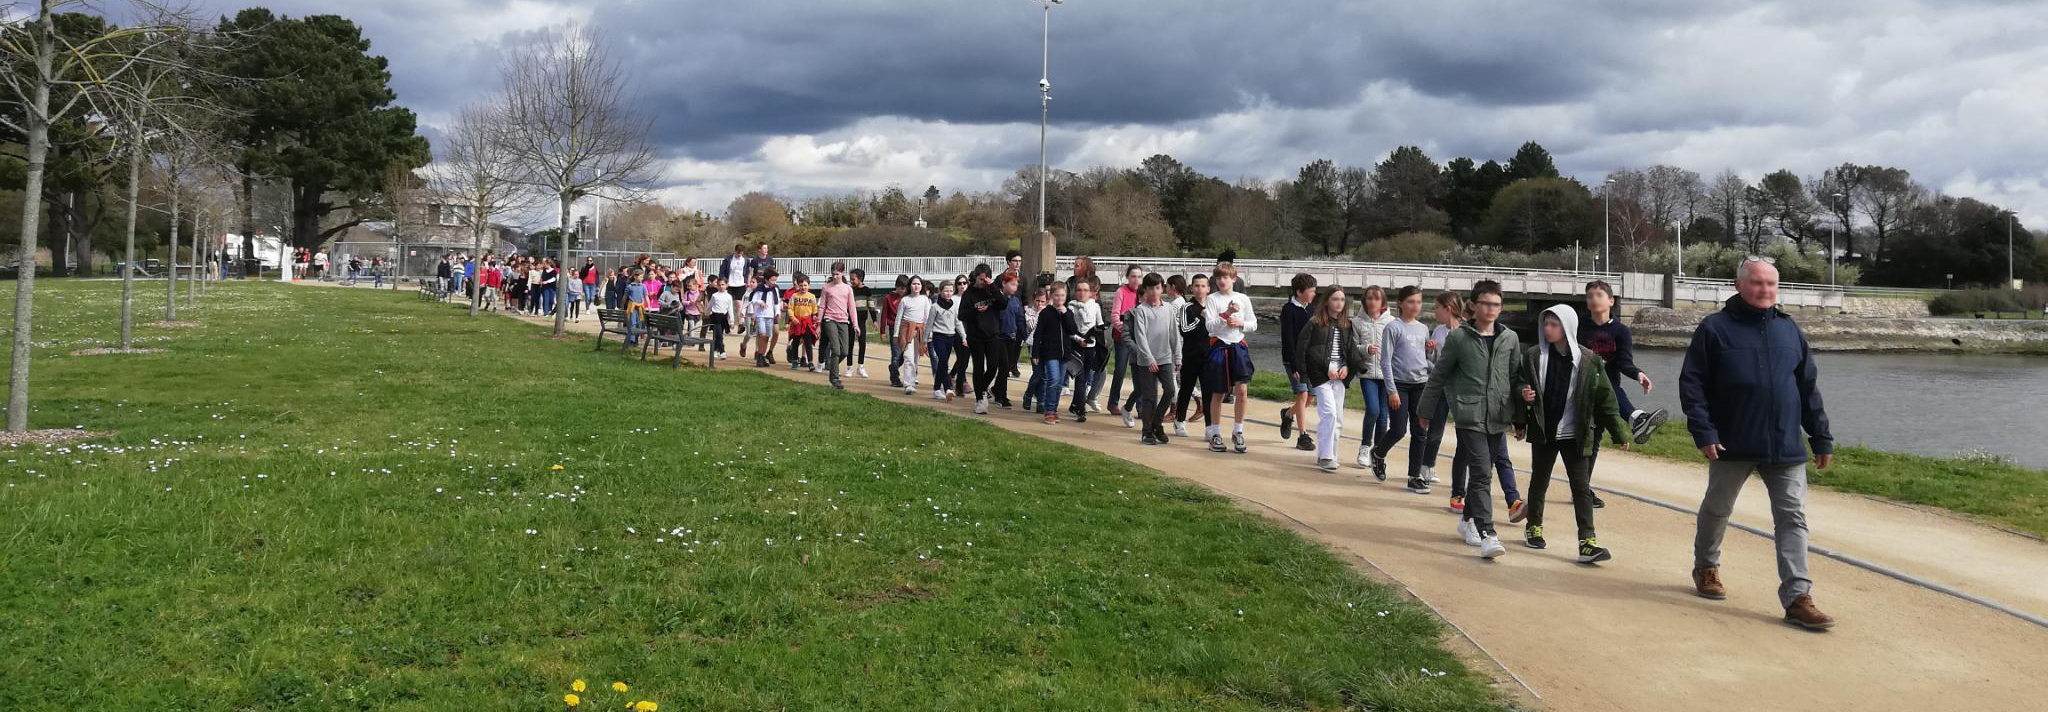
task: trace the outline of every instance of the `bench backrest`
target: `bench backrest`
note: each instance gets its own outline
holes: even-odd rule
[[[601,308],[596,311],[601,323],[624,323],[626,320],[626,311],[621,309],[609,309]]]
[[[649,312],[646,316],[646,326],[648,330],[656,332],[677,333],[682,332],[682,323],[679,316]]]

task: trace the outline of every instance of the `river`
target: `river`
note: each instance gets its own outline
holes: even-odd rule
[[[1826,352],[1817,354],[1822,392],[1837,442],[1889,451],[1943,457],[1972,452],[1991,453],[2031,467],[2048,469],[2048,359],[2039,356]],[[1662,407],[1679,414],[1677,376],[1684,356],[1681,349],[1638,349],[1636,364],[1653,377],[1654,391],[1646,397],[1636,384],[1624,384],[1637,407]],[[1253,334],[1255,364],[1262,370],[1278,371],[1280,362],[1277,327]],[[1277,319],[1261,319],[1261,326],[1277,325]]]

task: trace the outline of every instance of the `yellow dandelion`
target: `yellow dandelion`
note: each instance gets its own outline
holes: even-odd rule
[[[565,469],[563,465],[557,464],[553,465],[549,468],[553,471],[561,471]]]
[[[581,679],[577,679],[572,682],[571,687],[572,691],[580,693],[586,690],[586,682]]]
[[[633,707],[636,712],[656,712],[658,708],[657,704],[650,700],[643,700],[636,703]]]
[[[581,701],[580,697],[577,694],[571,693],[565,695],[563,699],[566,706],[573,708],[579,706]]]
[[[629,688],[627,684],[621,681],[616,681],[611,685],[611,689],[615,692],[624,693],[629,692]]]

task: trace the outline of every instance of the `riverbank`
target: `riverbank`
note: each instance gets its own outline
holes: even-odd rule
[[[1931,317],[1880,317],[1837,315],[1799,315],[1795,317],[1814,349],[1825,351],[1989,353],[2048,355],[2048,320],[2001,320]],[[1639,310],[1630,322],[1637,346],[1675,348],[1686,348],[1697,323],[1712,310],[1646,308]]]
[[[1945,458],[1880,451],[1864,447],[1839,446],[1829,470],[1809,469],[1808,483],[1845,492],[1873,496],[1900,503],[1932,507],[1964,515],[1998,528],[2038,539],[2048,539],[2048,470],[2027,468],[1993,456],[1965,456]],[[1675,414],[1645,445],[1635,447],[1637,454],[1677,461],[1699,463],[1703,459],[1692,442],[1684,417]]]

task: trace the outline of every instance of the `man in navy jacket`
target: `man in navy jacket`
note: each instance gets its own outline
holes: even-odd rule
[[[1813,630],[1829,629],[1834,621],[1814,606],[1807,570],[1807,529],[1802,502],[1806,487],[1807,444],[1799,441],[1802,428],[1811,445],[1815,465],[1823,470],[1831,464],[1833,443],[1817,383],[1817,368],[1802,332],[1790,317],[1777,308],[1778,271],[1770,262],[1753,257],[1738,267],[1737,293],[1722,310],[1705,318],[1696,330],[1687,351],[1680,379],[1680,402],[1696,446],[1709,461],[1709,483],[1698,514],[1693,579],[1699,596],[1717,600],[1727,597],[1718,572],[1722,538],[1738,494],[1752,471],[1764,481],[1770,498],[1780,580],[1779,594],[1787,623]]]

